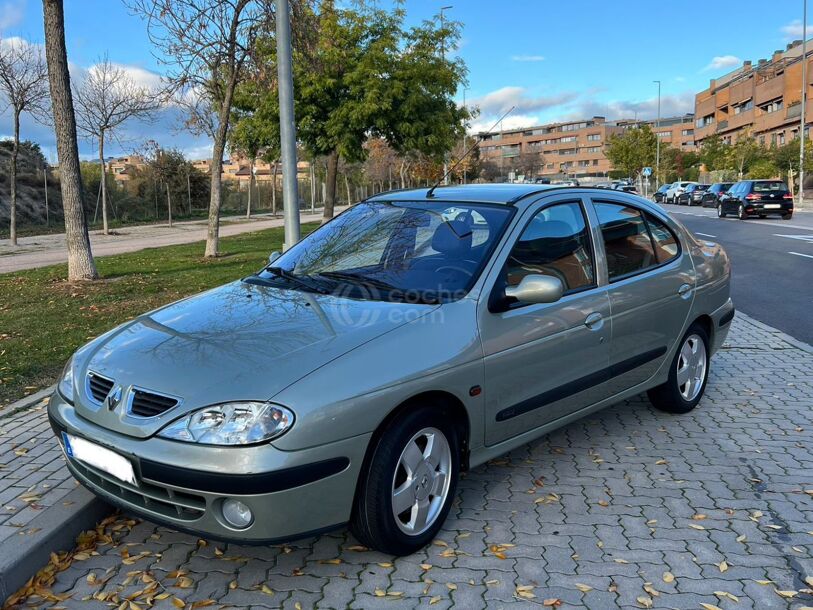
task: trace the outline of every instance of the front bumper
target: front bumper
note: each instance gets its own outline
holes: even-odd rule
[[[269,444],[246,447],[216,447],[196,445],[157,438],[137,439],[109,431],[79,417],[71,406],[54,392],[48,406],[49,421],[62,444],[62,431],[83,438],[114,451],[132,462],[136,475],[136,486],[123,482],[94,467],[72,458],[67,458],[69,471],[85,486],[101,498],[147,519],[202,536],[245,543],[273,543],[299,538],[339,526],[349,521],[358,477],[371,434],[367,434],[300,451],[282,451]],[[235,498],[248,505],[255,517],[246,529],[235,529],[224,520],[221,509],[226,498]]]

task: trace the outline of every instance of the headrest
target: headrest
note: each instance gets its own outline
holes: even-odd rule
[[[440,224],[436,229],[432,241],[432,247],[435,251],[456,256],[460,256],[471,250],[472,240],[472,232],[467,223],[459,220],[454,220]]]

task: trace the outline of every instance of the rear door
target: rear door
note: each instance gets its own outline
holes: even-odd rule
[[[600,232],[609,285],[608,290],[611,312],[612,340],[609,359],[610,380],[606,388],[607,396],[629,389],[649,379],[661,366],[674,342],[678,340],[690,311],[696,282],[693,263],[674,230],[670,228],[668,218],[638,206],[634,199],[595,195],[592,200]]]
[[[491,294],[478,305],[478,321],[485,358],[486,444],[491,445],[536,428],[595,402],[602,396],[609,355],[610,326],[606,323],[610,310],[603,270],[598,265],[595,250],[595,235],[587,220],[586,202],[580,196],[560,195],[533,206],[523,214],[487,279]],[[565,286],[565,294],[558,302],[546,304],[505,303],[502,299],[506,285],[516,285],[528,273],[558,277]]]

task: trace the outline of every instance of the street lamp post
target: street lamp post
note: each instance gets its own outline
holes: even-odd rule
[[[282,167],[283,171],[284,237],[283,249],[290,248],[300,240],[299,205],[297,175],[296,131],[294,109],[290,20],[288,0],[276,0],[276,20],[278,80],[280,115],[280,134]]]
[[[659,131],[661,108],[661,81],[659,80],[652,81],[657,84],[658,88],[657,114],[656,125],[656,150],[655,189],[659,189],[659,174],[660,152],[660,136]]]
[[[445,30],[444,32],[445,24],[444,11],[454,7],[451,5],[440,7],[440,20],[442,33],[441,44],[441,50],[442,58],[445,62]],[[443,173],[443,181],[444,185],[449,185],[447,154],[444,154]]]
[[[803,0],[802,41],[802,73],[801,96],[800,140],[800,157],[799,180],[799,207],[801,208],[803,204],[804,180],[805,174],[804,170],[805,158],[805,152],[807,137],[805,133],[806,123],[806,107],[807,79],[807,70],[806,43],[807,33],[806,29],[807,11],[807,0]]]

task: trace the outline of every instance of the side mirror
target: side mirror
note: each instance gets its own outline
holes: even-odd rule
[[[273,264],[275,261],[281,257],[281,253],[278,251],[274,251],[269,255],[268,260],[269,264]]]
[[[555,277],[535,274],[531,274],[524,277],[517,286],[510,286],[505,288],[505,296],[515,298],[520,302],[529,304],[552,303],[557,301],[562,298],[564,291],[564,286],[561,280]]]

